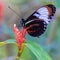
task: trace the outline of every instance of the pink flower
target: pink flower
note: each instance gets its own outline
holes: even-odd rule
[[[16,24],[14,24],[14,32],[16,39],[17,44],[19,48],[21,48],[23,43],[25,42],[26,38],[25,39],[26,35],[26,29],[24,28],[22,28],[20,32],[16,26]]]
[[[3,19],[3,15],[4,5],[1,1],[0,4],[0,23],[1,23]]]

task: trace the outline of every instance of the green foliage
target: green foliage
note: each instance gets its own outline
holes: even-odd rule
[[[39,1],[43,3],[41,4],[50,4],[54,3],[50,0],[41,0]]]
[[[60,8],[60,0],[54,0],[54,2],[56,6],[56,7]]]
[[[49,56],[40,46],[33,42],[27,42],[25,43],[24,44],[24,49],[20,58],[23,60],[52,60]],[[10,39],[3,42],[0,42],[0,48],[2,46],[3,48],[3,45],[7,44],[11,44],[11,43],[15,45],[16,43],[14,39]],[[17,46],[13,49],[15,50],[17,47]],[[16,52],[18,51],[17,49]],[[0,50],[0,52],[1,52],[1,51]]]
[[[16,41],[14,39],[10,39],[3,42],[0,42],[0,46],[2,46],[6,44],[11,44],[12,43],[16,44]]]
[[[30,42],[26,44],[26,45],[35,56],[36,56],[37,60],[52,60],[44,50],[37,44],[33,42]]]

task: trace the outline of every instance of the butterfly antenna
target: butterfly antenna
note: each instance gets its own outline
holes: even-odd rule
[[[15,13],[15,14],[19,16],[20,19],[22,17],[14,10],[9,6],[7,7]]]

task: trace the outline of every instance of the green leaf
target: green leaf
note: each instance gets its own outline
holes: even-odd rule
[[[0,46],[2,46],[6,44],[5,42],[0,42]]]
[[[28,49],[30,49],[31,52],[36,56],[37,60],[52,60],[49,56],[40,46],[35,43],[31,42],[24,44],[26,45]]]
[[[10,43],[16,43],[16,40],[14,39],[9,39],[3,42]]]
[[[33,42],[28,42],[24,43],[24,48],[21,56],[20,59],[25,60],[52,60],[48,54],[37,44]],[[3,42],[0,42],[0,46],[2,46],[6,44],[12,44],[10,43],[15,44],[16,48],[17,47],[16,45],[16,41],[14,39],[10,39]],[[15,47],[14,51],[16,49]],[[17,51],[16,50],[16,52],[17,52]]]
[[[16,44],[16,41],[13,39],[9,39],[3,42],[0,42],[0,46],[2,46],[6,44]]]

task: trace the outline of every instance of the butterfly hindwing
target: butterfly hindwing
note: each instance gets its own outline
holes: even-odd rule
[[[37,37],[44,33],[47,27],[46,21],[45,23],[43,20],[35,19],[34,20],[26,25],[26,27],[28,34],[32,36]]]

